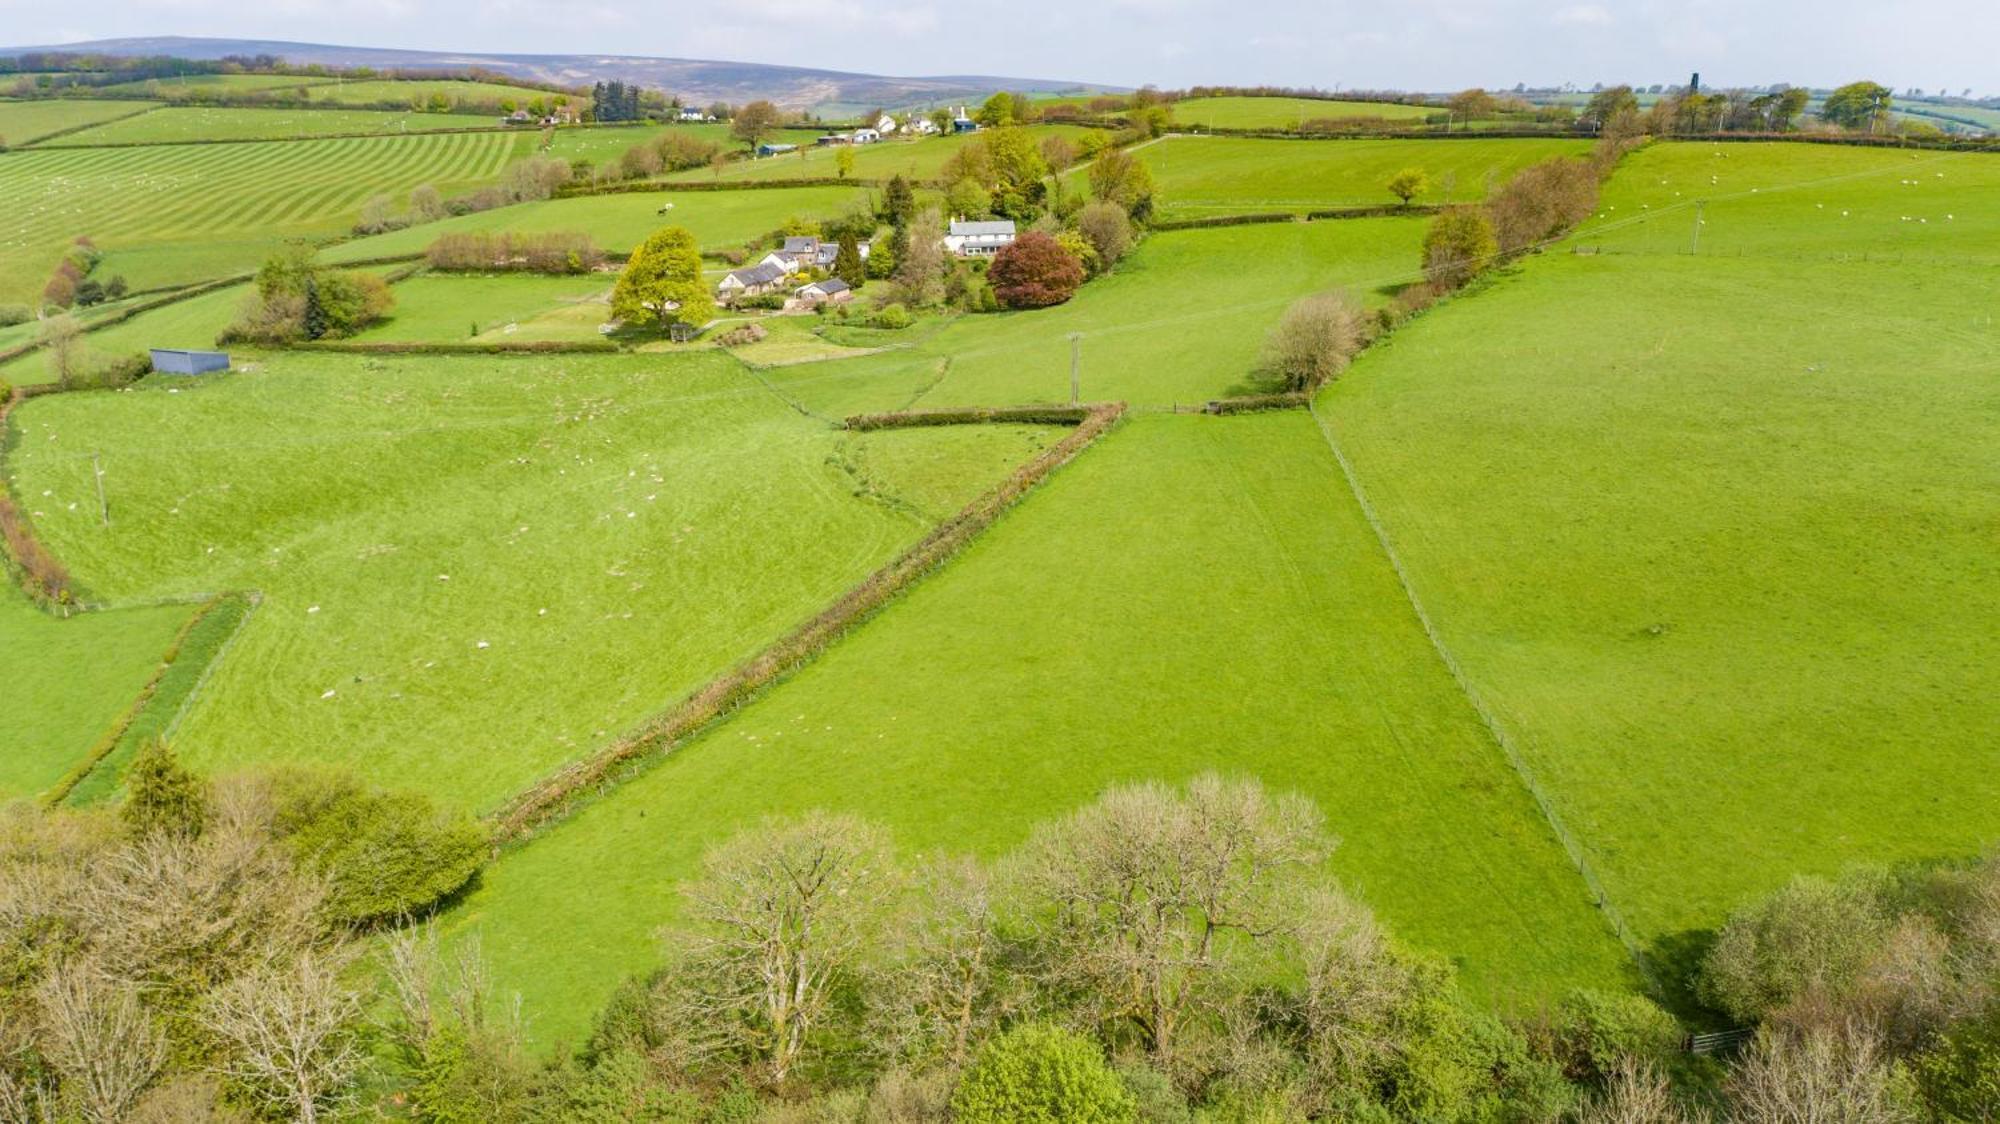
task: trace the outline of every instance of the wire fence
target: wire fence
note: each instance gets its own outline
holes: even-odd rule
[[[1327,420],[1308,402],[1307,407],[1337,463],[1346,483],[1389,562],[1408,601],[1432,647],[1535,803],[1594,899],[1594,903],[1646,981],[1656,989],[1661,984],[1640,941],[1611,899],[1581,846],[1566,827],[1555,801],[1543,788],[1512,736],[1487,704],[1450,649],[1418,595],[1405,566]]]

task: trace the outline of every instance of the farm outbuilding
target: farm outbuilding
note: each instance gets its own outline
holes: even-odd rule
[[[230,360],[228,354],[220,352],[177,349],[150,349],[150,355],[153,372],[162,374],[194,375],[230,369]]]

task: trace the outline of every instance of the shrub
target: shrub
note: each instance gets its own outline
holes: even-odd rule
[[[530,234],[506,232],[443,233],[426,248],[425,260],[433,269],[466,271],[516,270],[549,274],[579,274],[593,271],[603,264],[604,256],[590,235],[579,232],[553,232]]]
[[[1132,227],[1124,209],[1115,203],[1097,201],[1084,206],[1077,216],[1076,229],[1095,248],[1104,269],[1109,269],[1128,252],[1132,243]]]
[[[1657,1065],[1668,1061],[1680,1042],[1681,1029],[1672,1016],[1644,997],[1579,989],[1566,995],[1557,1008],[1552,1035],[1553,1052],[1570,1080],[1596,1082],[1608,1081],[1623,1059]]]
[[[1914,1061],[1912,1068],[1915,1086],[1922,1101],[1939,1120],[1992,1121],[2000,1118],[2000,1005],[1990,1005],[1982,1015],[1963,1021],[1937,1037]]]
[[[717,341],[721,346],[728,347],[743,346],[763,340],[768,335],[767,331],[762,325],[753,323],[740,326],[718,336]]]
[[[193,839],[201,834],[208,819],[209,801],[205,783],[200,778],[180,765],[166,742],[157,739],[149,741],[142,747],[129,769],[126,778],[126,798],[120,809],[120,818],[135,835],[149,835],[165,832]]]
[[[1049,1024],[1031,1023],[1015,1028],[988,1043],[965,1073],[950,1102],[954,1119],[961,1124],[1096,1124],[1137,1120],[1137,1101],[1118,1076],[1106,1064],[1098,1046],[1089,1039]]]
[[[1478,209],[1458,206],[1438,214],[1427,231],[1423,245],[1425,274],[1433,285],[1448,289],[1461,286],[1486,268],[1497,253],[1497,244],[1491,223]]]
[[[1029,231],[995,255],[987,275],[996,298],[1009,308],[1041,308],[1063,303],[1071,298],[1084,279],[1084,265],[1048,234]]]
[[[257,291],[247,299],[237,319],[218,336],[218,344],[243,341],[281,344],[351,335],[383,318],[394,305],[394,296],[385,279],[370,273],[329,269],[318,265],[311,247],[295,245],[277,252],[260,267],[256,279]]]
[[[20,304],[0,304],[0,327],[6,327],[25,323],[34,318],[34,310],[28,306]]]
[[[891,303],[881,308],[868,318],[868,326],[877,328],[898,330],[910,327],[913,322],[913,318],[906,307],[900,303]]]
[[[328,907],[344,922],[363,923],[393,918],[425,910],[468,883],[490,848],[485,830],[465,815],[438,809],[420,794],[376,791],[345,775],[298,772],[281,776],[276,783],[277,810],[273,822],[273,836],[285,843],[302,867],[324,874],[329,884]]]
[[[1800,876],[1768,899],[1733,913],[1701,966],[1696,990],[1703,1001],[1745,1022],[1761,1019],[1812,993],[1836,997],[1848,991],[1880,943],[1888,924],[1877,884],[1865,875],[1840,881]]]
[[[1554,238],[1590,216],[1596,206],[1598,194],[1598,171],[1590,162],[1557,156],[1524,169],[1493,195],[1486,205],[1500,251],[1507,256],[1518,255],[1547,240]]]
[[[1302,297],[1289,308],[1280,323],[1271,331],[1266,343],[1266,363],[1290,391],[1308,391],[1328,382],[1346,367],[1365,342],[1367,315],[1357,300],[1345,291],[1334,291]]]

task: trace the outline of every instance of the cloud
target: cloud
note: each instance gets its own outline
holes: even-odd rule
[[[1596,27],[1609,27],[1616,21],[1611,12],[1600,4],[1572,4],[1555,12],[1551,20],[1559,26]]]

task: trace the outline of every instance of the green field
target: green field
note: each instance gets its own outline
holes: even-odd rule
[[[845,435],[795,413],[726,357],[382,358],[297,354],[263,357],[256,370],[195,380],[153,379],[133,393],[45,396],[16,411],[21,440],[9,458],[18,494],[75,498],[91,488],[91,453],[100,455],[114,526],[107,532],[92,511],[53,507],[35,524],[43,539],[98,596],[129,599],[220,589],[261,589],[266,601],[213,675],[177,735],[180,752],[206,770],[280,761],[344,764],[382,783],[419,789],[452,806],[484,811],[563,763],[597,748],[802,620],[1049,439],[1048,431],[988,428]]]
[[[0,232],[0,300],[22,300],[37,293],[61,250],[75,235],[89,235],[108,255],[100,269],[106,276],[123,274],[136,289],[217,277],[253,268],[274,245],[287,238],[344,233],[366,199],[380,192],[404,193],[425,182],[449,192],[492,181],[512,161],[531,152],[534,137],[524,134],[467,133],[393,137],[128,149],[32,150],[0,155],[0,196],[12,204]]]
[[[1413,140],[1297,140],[1207,137],[1171,137],[1145,147],[1141,155],[1152,170],[1166,218],[1193,218],[1238,212],[1304,211],[1317,208],[1396,203],[1384,185],[1402,168],[1418,168],[1430,176],[1431,186],[1413,201],[1423,203],[1476,200],[1524,166],[1557,155],[1582,155],[1589,142],[1566,139]]]
[[[481,106],[511,98],[522,106],[538,98],[548,100],[564,96],[573,105],[588,105],[589,94],[561,94],[532,88],[473,81],[416,79],[412,80],[347,80],[314,86],[308,92],[311,101],[337,105],[407,104],[421,109],[433,95],[441,93],[452,102]]]
[[[705,250],[734,248],[776,230],[790,217],[830,217],[866,200],[861,188],[808,187],[764,190],[658,192],[610,194],[530,203],[457,217],[346,243],[325,253],[328,261],[350,261],[420,253],[442,233],[471,231],[554,232],[580,231],[592,235],[605,250],[630,251],[660,226],[679,225],[690,229]]]
[[[84,758],[85,753],[135,699],[192,609],[186,605],[112,610],[59,619],[33,607],[10,581],[0,591],[0,705],[8,719],[0,724],[0,804],[45,791]],[[25,509],[52,517],[74,503],[96,515],[94,495],[74,492],[43,494],[37,489],[18,494]]]
[[[165,78],[134,81],[101,87],[108,92],[131,94],[146,94],[171,99],[217,95],[234,96],[273,91],[292,94],[335,81],[329,77],[273,74],[193,74]]]
[[[247,285],[223,288],[155,309],[84,335],[83,340],[86,349],[109,357],[141,353],[155,347],[174,348],[207,348],[215,346],[217,334],[234,320],[250,289]],[[0,377],[21,386],[56,381],[44,352],[32,352],[0,366]]]
[[[491,128],[492,122],[475,118],[360,110],[209,107],[167,107],[62,137],[48,147],[212,141],[268,140],[329,135],[392,133],[427,130]]]
[[[49,99],[20,101],[0,100],[0,145],[19,147],[58,132],[138,114],[143,116],[150,107],[148,103],[126,100]]]
[[[396,285],[397,307],[388,321],[357,336],[363,341],[412,341],[457,342],[475,338],[491,341],[599,338],[596,326],[609,318],[608,297],[613,281],[607,275],[564,276],[425,274]],[[595,311],[595,320],[572,315],[587,310]]]
[[[522,991],[538,1038],[575,1040],[619,976],[655,962],[654,930],[675,913],[675,884],[693,873],[703,849],[762,816],[825,807],[885,821],[906,850],[998,853],[1019,842],[1033,825],[1089,801],[1110,784],[1148,777],[1179,779],[1208,770],[1250,775],[1315,798],[1344,842],[1333,865],[1406,939],[1450,952],[1485,998],[1524,1001],[1574,983],[1618,986],[1630,969],[1541,820],[1423,638],[1312,420],[1297,412],[1232,418],[1141,418],[1103,440],[941,572],[790,681],[625,788],[496,863],[454,922],[478,935],[504,989]]]
[[[1389,283],[1408,280],[1418,256],[1424,222],[1413,217],[1254,225],[1153,235],[1112,274],[1089,284],[1071,302],[1053,309],[960,317],[934,333],[911,329],[907,348],[875,358],[788,370],[776,380],[823,413],[899,408],[1068,401],[1071,333],[1081,333],[1081,395],[1088,400],[1122,400],[1150,406],[1193,405],[1226,395],[1273,389],[1256,370],[1265,334],[1297,297],[1336,286],[1352,286],[1365,301],[1380,302]]]
[[[1296,129],[1302,121],[1318,119],[1375,118],[1420,123],[1429,115],[1443,111],[1433,107],[1380,102],[1365,102],[1279,97],[1211,97],[1185,99],[1171,104],[1172,120],[1178,125],[1199,125],[1211,128],[1244,129]]]
[[[960,149],[980,138],[977,133],[899,140],[892,136],[876,143],[856,146],[817,146],[812,132],[787,130],[772,139],[801,146],[797,152],[733,162],[720,170],[696,169],[669,176],[668,180],[778,180],[837,176],[836,153],[850,150],[855,158],[852,176],[859,179],[884,180],[899,174],[919,182],[936,179],[944,164]],[[1038,145],[1045,136],[1062,135],[1074,141],[1093,130],[1072,126],[1025,126],[1026,130]]]
[[[721,123],[706,124],[626,124],[559,128],[553,133],[549,154],[565,160],[585,160],[598,165],[614,164],[627,149],[669,133],[682,134],[713,142],[726,148],[735,144],[729,136],[729,125]]]
[[[2000,187],[2000,161],[1814,147],[1668,145],[1631,156],[1606,195],[1607,215],[1682,207],[1627,226],[1599,225],[1600,256],[1553,255],[1420,321],[1359,363],[1323,400],[1421,593],[1466,670],[1514,730],[1621,908],[1643,935],[1670,945],[1797,872],[1975,852],[2000,834],[1992,700],[2000,695],[2000,574],[1992,547],[2000,516],[2000,386],[1990,377],[2000,303],[2000,212],[1982,204]],[[1712,193],[1700,257],[1687,254],[1693,215],[1693,187]]]

